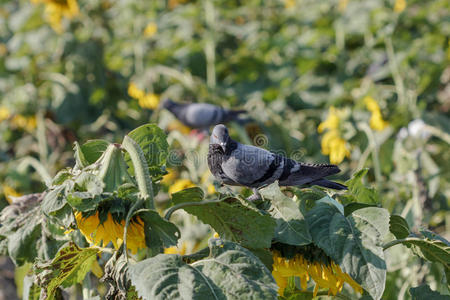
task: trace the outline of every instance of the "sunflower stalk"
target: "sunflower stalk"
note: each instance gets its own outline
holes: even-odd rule
[[[140,198],[147,202],[147,207],[150,209],[154,209],[153,188],[151,179],[148,168],[148,165],[143,152],[139,145],[131,138],[129,136],[125,136],[122,145],[124,149],[128,152],[132,161],[134,167],[136,180],[140,194]]]

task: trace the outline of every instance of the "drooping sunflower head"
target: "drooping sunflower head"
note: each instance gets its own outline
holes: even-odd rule
[[[101,247],[106,247],[111,242],[116,250],[121,246],[123,242],[125,223],[125,219],[115,216],[109,212],[101,214],[98,210],[90,214],[84,214],[80,212],[75,212],[75,217],[78,228],[89,243]],[[139,249],[147,247],[145,241],[144,222],[138,217],[136,217],[131,220],[127,230],[127,247],[134,255]]]
[[[362,287],[348,275],[342,271],[338,264],[333,261],[320,249],[311,244],[303,247],[276,247],[272,250],[273,258],[273,269],[272,274],[276,281],[279,288],[278,292],[282,296],[287,287],[290,278],[299,278],[300,284],[300,289],[307,290],[309,283],[314,284],[313,296],[315,297],[320,289],[327,289],[329,295],[335,295],[342,291],[344,283],[348,283],[354,290],[362,294]]]

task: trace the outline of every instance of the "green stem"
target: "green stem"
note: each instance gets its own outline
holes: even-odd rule
[[[140,147],[133,139],[126,135],[124,138],[122,145],[124,149],[128,152],[132,161],[134,167],[135,175],[139,190],[141,199],[147,201],[147,205],[149,209],[154,209],[154,200],[152,182],[149,172],[147,162],[144,153]]]
[[[386,51],[388,56],[389,61],[389,65],[393,78],[396,90],[398,96],[399,102],[402,106],[406,105],[406,96],[404,84],[403,80],[400,74],[399,68],[396,60],[393,46],[392,41],[390,37],[386,37],[385,40]]]
[[[394,240],[387,243],[382,246],[384,251],[391,247],[396,245],[406,243],[404,242],[417,241],[423,241],[423,240],[418,238],[412,237],[406,237],[408,238]]]
[[[369,147],[371,148],[372,156],[374,163],[375,178],[377,182],[377,184],[380,184],[382,179],[380,163],[379,159],[378,146],[376,142],[376,140],[372,130],[371,129],[366,123],[361,123],[361,129],[365,132],[369,142]]]

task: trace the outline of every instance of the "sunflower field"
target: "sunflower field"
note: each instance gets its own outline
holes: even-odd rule
[[[450,299],[450,2],[446,0],[325,0],[153,0],[2,0],[0,8],[0,299],[293,299]],[[243,144],[253,145],[303,163],[339,165],[341,172],[330,178],[348,188],[342,191],[316,186],[280,186],[277,181],[258,189],[262,198],[250,202],[251,187],[222,185],[211,173],[207,160],[212,126],[203,131],[189,127],[161,105],[167,98],[177,102],[210,103],[226,109],[245,110],[239,119],[227,123],[231,138]]]

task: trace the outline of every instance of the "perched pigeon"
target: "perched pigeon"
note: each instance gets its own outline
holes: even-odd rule
[[[238,185],[253,188],[253,194],[248,200],[256,200],[260,198],[258,189],[274,182],[278,180],[280,186],[316,185],[339,190],[346,189],[346,186],[323,178],[337,173],[341,171],[337,166],[329,164],[311,164],[301,163],[282,156],[254,146],[240,144],[230,138],[227,128],[223,124],[215,126],[211,135],[210,140],[208,156],[208,165],[210,170],[217,180],[224,184],[231,185]]]
[[[194,129],[209,129],[210,126],[228,122],[236,119],[238,115],[247,112],[244,110],[231,110],[210,104],[204,103],[178,103],[167,98],[161,105],[172,113],[185,125]]]

